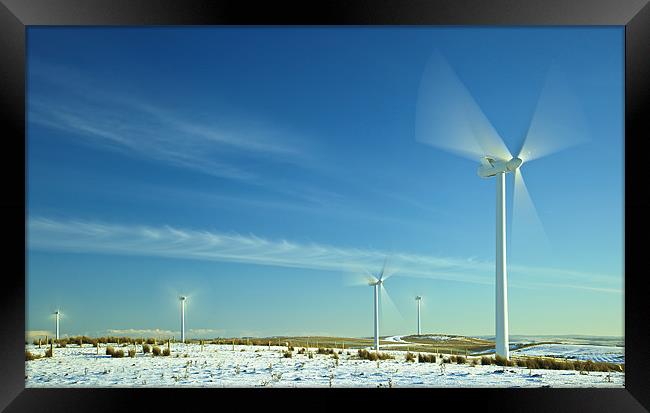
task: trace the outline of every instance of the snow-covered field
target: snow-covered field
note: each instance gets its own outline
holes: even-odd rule
[[[586,360],[591,360],[597,362],[624,363],[624,347],[575,344],[542,344],[524,348],[520,350],[513,351],[512,355],[544,356],[557,357],[561,357],[569,359]]]
[[[624,374],[595,372],[584,375],[574,371],[532,370],[514,367],[476,366],[450,364],[441,365],[430,363],[406,363],[404,352],[390,351],[397,359],[378,362],[355,359],[356,350],[344,351],[338,362],[329,355],[314,354],[312,359],[295,351],[292,358],[283,358],[281,351],[287,347],[238,346],[222,345],[205,345],[202,352],[200,345],[172,344],[172,357],[143,355],[140,347],[135,358],[111,358],[103,354],[105,350],[101,348],[98,356],[94,347],[80,347],[55,348],[54,357],[26,362],[26,387],[161,387],[174,386],[197,387],[255,387],[260,386],[285,387],[400,387],[624,387]],[[45,350],[29,344],[25,349],[42,355]]]

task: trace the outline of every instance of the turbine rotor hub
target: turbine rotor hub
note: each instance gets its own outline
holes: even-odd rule
[[[478,168],[477,172],[480,177],[486,178],[494,176],[500,173],[506,173],[513,172],[520,167],[523,162],[519,157],[515,157],[507,161],[503,159],[499,159],[491,156],[486,156],[481,159],[481,163]]]
[[[506,163],[506,168],[509,169],[507,170],[512,172],[513,171],[520,167],[523,162],[523,160],[517,157],[515,157]]]

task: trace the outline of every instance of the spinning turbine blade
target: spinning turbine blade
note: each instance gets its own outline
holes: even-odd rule
[[[583,109],[574,93],[572,93],[564,76],[557,67],[551,67],[541,93],[527,133],[518,156],[525,162],[544,157],[564,149],[584,143],[589,141],[589,133]]]
[[[384,281],[392,276],[396,273],[395,269],[388,265],[390,261],[389,257],[386,257],[382,269],[380,278],[383,282]]]
[[[386,289],[383,285],[380,288],[380,311],[382,314],[382,318],[385,327],[387,321],[398,321],[403,322],[404,318],[403,316],[391,298]],[[392,320],[386,320],[389,316]],[[387,308],[384,310],[384,306]],[[394,320],[395,317],[398,320]]]
[[[378,277],[379,280],[383,280],[384,272],[385,271],[387,258],[386,258],[379,274]]]
[[[503,159],[510,160],[512,156],[506,146],[472,96],[443,56],[437,50],[429,60],[425,69],[420,86],[416,112],[416,140],[476,161],[486,155],[490,155]]]
[[[534,248],[533,257],[548,257],[547,254],[551,252],[550,243],[538,214],[535,206],[530,196],[522,174],[520,168],[514,171],[514,182],[511,238],[510,247],[514,261],[523,260],[523,252]]]
[[[344,284],[348,286],[367,286],[370,284],[377,282],[377,278],[375,277],[366,270],[360,270],[358,271],[352,271],[344,273]]]

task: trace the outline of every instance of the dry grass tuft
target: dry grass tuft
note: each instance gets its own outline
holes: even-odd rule
[[[364,349],[360,349],[359,348],[358,353],[359,358],[368,360],[373,361],[382,360],[393,359],[395,358],[391,355],[387,353],[381,353],[374,351],[369,351]]]

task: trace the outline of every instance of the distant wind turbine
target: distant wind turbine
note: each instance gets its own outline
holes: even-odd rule
[[[380,272],[375,275],[366,270],[363,270],[364,274],[360,276],[358,274],[354,275],[352,285],[365,285],[373,287],[373,334],[374,336],[373,347],[378,351],[380,347],[379,342],[380,308],[380,300],[396,310],[395,306],[387,292],[384,285],[385,280],[395,273],[387,271],[387,263],[388,259],[386,258]]]
[[[60,336],[60,331],[59,327],[60,321],[60,312],[61,311],[57,310],[53,313],[55,316],[55,324],[56,322],[55,331],[55,337],[57,341],[59,340]]]
[[[421,306],[421,301],[422,297],[420,296],[416,296],[415,299],[417,303],[417,335],[420,336],[421,334],[421,318],[420,314]]]
[[[179,299],[180,299],[181,307],[181,342],[185,344],[185,308],[186,296],[180,296]]]

